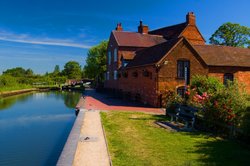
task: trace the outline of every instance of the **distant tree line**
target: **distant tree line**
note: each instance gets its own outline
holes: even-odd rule
[[[64,69],[61,71],[59,65],[56,65],[53,72],[49,73],[47,72],[44,74],[34,74],[33,70],[31,69],[27,69],[27,70],[21,67],[18,67],[10,69],[4,70],[1,76],[0,74],[0,91],[6,88],[11,87],[15,89],[23,88],[34,85],[44,85],[42,84],[50,85],[54,85],[61,84],[65,83],[67,79],[79,79],[83,78],[83,71],[79,63],[74,61],[69,61],[64,65]]]

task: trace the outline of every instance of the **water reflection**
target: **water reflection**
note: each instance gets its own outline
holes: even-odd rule
[[[66,141],[75,119],[76,118],[74,108],[79,99],[82,94],[75,92],[39,92],[21,95],[0,99],[0,165],[10,166],[29,165],[55,165]]]
[[[3,98],[0,97],[0,111],[11,107],[13,105],[18,102],[24,102],[29,99],[28,98],[32,97],[29,95],[32,93],[28,93],[26,94],[16,95],[14,96]]]
[[[81,94],[77,92],[73,92],[69,93],[63,93],[65,107],[66,106],[69,108],[75,108],[75,107],[77,104],[81,96]]]
[[[61,91],[63,92],[57,91],[52,91],[54,92],[50,92],[42,93],[44,92],[38,93],[34,93],[32,97],[34,97],[38,99],[41,98],[39,99],[50,97],[56,98],[54,99],[58,100],[64,100],[64,103],[66,107],[71,108],[75,108],[76,104],[77,106],[78,101],[81,96],[81,93],[77,92],[67,92]],[[13,105],[18,102],[24,102],[29,99],[31,93],[27,93],[29,94],[25,94],[17,95],[13,96],[4,98],[0,98],[0,111],[3,110],[10,108]]]

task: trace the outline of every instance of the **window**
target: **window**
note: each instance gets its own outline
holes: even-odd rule
[[[149,77],[149,71],[145,70],[143,70],[143,76],[148,77]]]
[[[122,63],[122,67],[126,67],[129,62],[128,60],[124,60],[123,58]]]
[[[118,52],[116,48],[114,50],[114,62],[118,61],[117,60],[117,52]]]
[[[132,73],[133,77],[138,77],[138,73],[139,72],[135,71]]]
[[[111,63],[111,53],[112,52],[108,51],[108,62],[109,66]]]
[[[233,74],[229,73],[225,73],[227,74],[224,74],[224,82],[223,80],[225,86],[226,85],[227,86],[228,85],[228,81],[232,81],[231,82],[235,79],[234,78]]]
[[[177,89],[177,94],[184,98],[185,94],[185,88],[186,87],[182,86],[178,88]]]
[[[109,80],[109,72],[107,72],[107,80]]]
[[[114,70],[114,80],[117,80],[117,70]]]
[[[128,73],[127,72],[123,72],[122,74],[124,78],[127,78],[128,77]]]
[[[178,60],[177,63],[177,78],[180,79],[184,79],[186,80],[186,84],[189,84],[190,80],[190,62],[186,60]]]

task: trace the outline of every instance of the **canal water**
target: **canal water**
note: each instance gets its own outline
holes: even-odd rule
[[[38,166],[42,165],[46,166],[55,165],[59,157],[76,118],[74,109],[81,95],[80,93],[74,92],[42,92],[40,93],[34,93],[19,95],[2,99],[0,97],[0,165],[9,166]]]

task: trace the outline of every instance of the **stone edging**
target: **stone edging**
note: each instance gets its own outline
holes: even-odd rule
[[[4,92],[0,92],[0,97],[4,97],[11,96],[15,95],[29,92],[38,90],[35,88],[31,88],[29,89],[15,90]]]
[[[84,114],[86,110],[84,109],[80,109],[76,119],[72,128],[69,136],[66,142],[62,152],[60,156],[56,165],[59,166],[70,166],[73,164],[76,151],[79,139],[81,129],[83,122]]]

